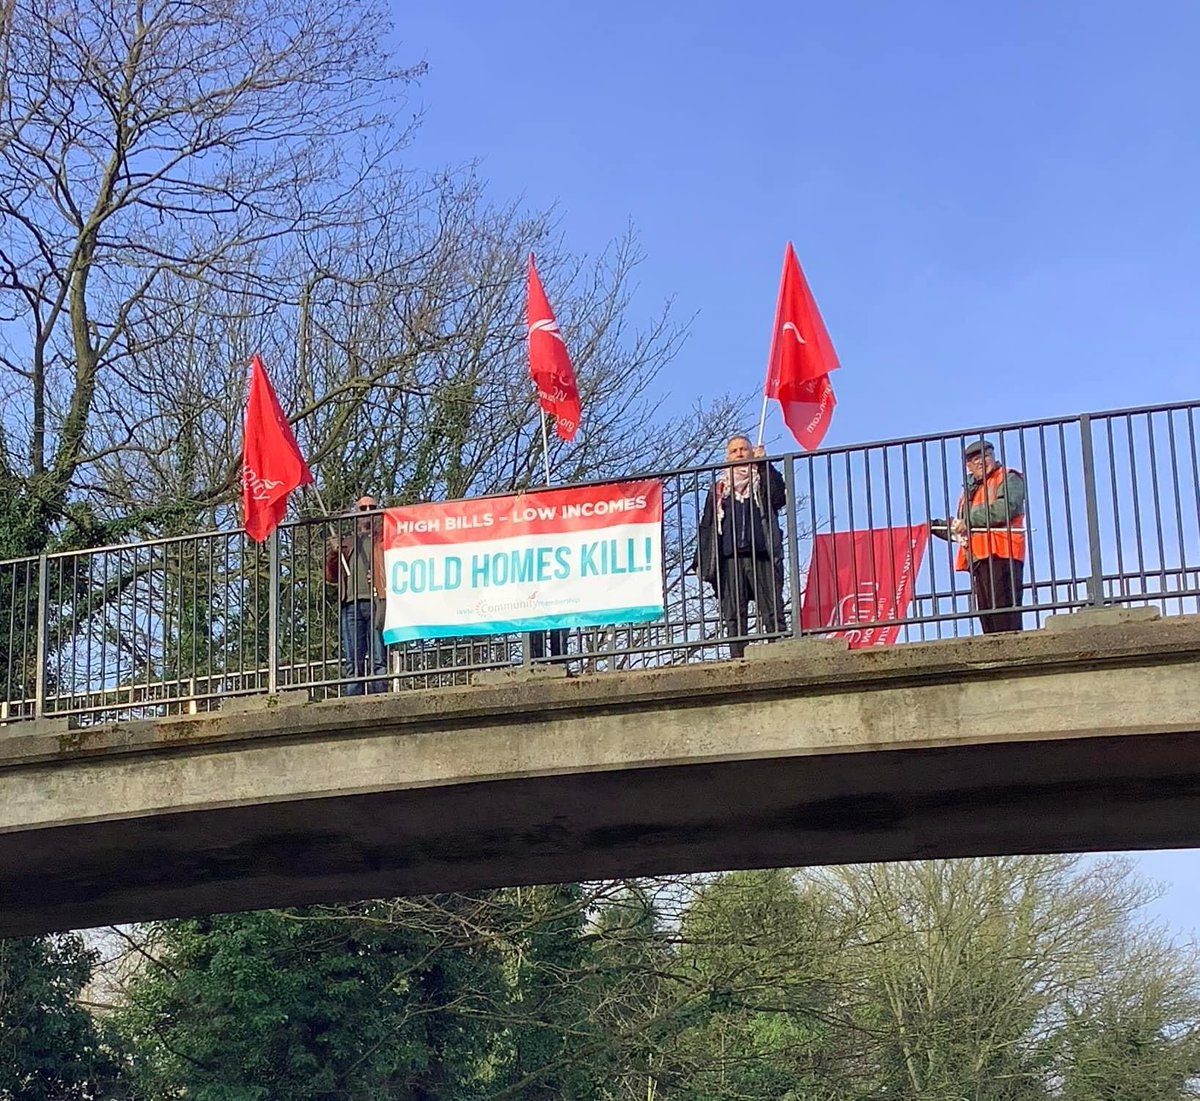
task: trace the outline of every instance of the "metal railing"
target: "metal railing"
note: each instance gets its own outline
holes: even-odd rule
[[[233,696],[299,688],[319,699],[369,686],[392,690],[467,684],[473,672],[541,661],[565,663],[573,674],[724,659],[747,643],[828,632],[828,625],[805,628],[800,612],[815,535],[911,528],[956,515],[964,485],[963,450],[972,440],[992,441],[1000,464],[1024,473],[1027,549],[1021,601],[1024,627],[1039,626],[1047,615],[1100,605],[1152,605],[1168,615],[1200,611],[1200,452],[1197,445],[1198,402],[1115,411],[787,455],[771,459],[787,490],[779,526],[783,541],[769,550],[781,590],[782,621],[761,632],[753,615],[743,635],[734,633],[715,593],[694,571],[698,530],[710,492],[726,464],[664,472],[664,616],[659,622],[570,631],[562,654],[533,659],[528,637],[515,635],[408,643],[388,649],[386,677],[348,676],[341,660],[338,589],[325,577],[328,539],[350,535],[355,516],[285,524],[264,547],[240,532],[218,532],[0,562],[0,722],[64,715],[89,723],[197,712]],[[900,643],[971,635],[979,630],[969,574],[955,568],[953,544],[932,539],[914,579],[911,602],[891,624]],[[853,572],[873,577],[880,563],[865,563]]]

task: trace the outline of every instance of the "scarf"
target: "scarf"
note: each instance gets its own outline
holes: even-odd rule
[[[724,512],[723,499],[731,493],[734,499],[740,502],[745,502],[751,498],[761,507],[760,478],[757,464],[748,463],[730,467],[722,471],[715,485],[715,509],[716,529],[719,536],[722,531]]]

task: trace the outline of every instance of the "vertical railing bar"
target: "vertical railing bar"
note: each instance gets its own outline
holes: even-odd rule
[[[1098,607],[1105,603],[1103,592],[1103,570],[1093,440],[1091,415],[1083,414],[1079,417],[1084,495],[1087,520],[1090,567],[1090,577],[1088,583],[1088,605]],[[1115,492],[1115,464],[1111,469]],[[1119,524],[1118,520],[1117,539],[1119,557]],[[1114,518],[1117,513],[1117,506],[1114,500]],[[1111,425],[1108,438],[1111,446]]]
[[[1072,599],[1077,598],[1080,579],[1074,536],[1075,526],[1075,514],[1072,508],[1072,503],[1075,499],[1071,489],[1070,477],[1066,455],[1067,451],[1065,425],[1060,422],[1058,426],[1059,444],[1058,450],[1062,477],[1062,497],[1066,526],[1067,549],[1070,568],[1070,586]]]
[[[807,534],[810,541],[810,568],[809,575],[806,579],[806,588],[802,598],[807,597],[807,585],[812,583],[812,563],[816,555],[817,526],[816,502],[817,498],[815,487],[816,478],[815,469],[818,459],[808,455],[806,462],[808,473],[809,490],[808,495],[808,530]],[[820,606],[819,584],[814,595],[818,602],[817,606]]]
[[[900,445],[901,455],[905,524],[909,531],[914,527],[912,509],[909,462],[909,445]],[[915,570],[912,580],[913,605],[915,604],[917,595],[917,575]],[[910,641],[912,628],[905,626],[904,631],[905,641]],[[905,554],[911,553],[911,544]],[[905,618],[908,613],[905,609]]]
[[[200,600],[200,572],[202,568],[202,560],[205,556],[203,548],[207,544],[207,540],[196,539],[188,544],[191,548],[189,569],[191,593],[189,606],[190,636],[190,667],[193,677],[199,680],[200,676],[199,627],[199,617],[202,608],[206,619],[212,614],[211,599],[203,604]],[[211,692],[212,686],[210,666],[205,668],[206,688]]]
[[[1120,595],[1125,595],[1125,581],[1124,552],[1121,528],[1121,513],[1117,470],[1116,463],[1115,432],[1112,418],[1106,417],[1104,421],[1108,449],[1109,471],[1113,504],[1113,519],[1116,553],[1116,586]]]
[[[1125,416],[1127,442],[1130,468],[1130,481],[1134,518],[1134,547],[1136,554],[1138,569],[1139,594],[1146,591],[1146,569],[1142,535],[1140,495],[1138,486],[1137,461],[1135,446],[1135,428],[1133,416]]]
[[[832,537],[837,528],[838,520],[838,511],[833,468],[834,460],[833,454],[825,456],[828,511],[827,523],[830,536],[830,562],[831,566],[829,584],[835,586],[838,567],[837,540]],[[819,603],[817,607],[822,607],[824,603]]]
[[[1143,594],[1146,590],[1146,553],[1142,548],[1141,531],[1141,495],[1138,490],[1138,459],[1134,444],[1134,416],[1127,416],[1123,418],[1126,425],[1126,443],[1129,453],[1129,491],[1133,498],[1133,547],[1138,565],[1138,588],[1135,593],[1130,585],[1129,597]]]
[[[794,638],[801,638],[801,598],[798,590],[800,575],[798,540],[799,536],[796,514],[797,498],[794,465],[796,456],[788,455],[785,459],[784,475],[785,483],[785,496],[787,503],[787,549],[790,584],[792,622],[790,634]],[[782,604],[782,594],[780,594],[780,604]]]
[[[46,682],[45,678],[48,645],[49,585],[48,569],[49,565],[47,555],[44,553],[39,556],[36,622],[36,634],[34,716],[38,720],[46,714],[45,700]]]
[[[685,475],[681,474],[676,479],[670,506],[680,545],[679,620],[678,625],[681,639],[686,642],[690,636],[690,605],[687,592],[688,563],[687,558],[687,542],[685,538],[685,524],[682,504]],[[675,632],[668,626],[668,638],[675,638]],[[582,653],[584,642],[584,634],[580,633],[580,649]],[[664,509],[664,524],[666,512]]]
[[[17,614],[16,601],[18,572],[24,565],[26,577],[22,589],[28,589],[28,563],[14,563],[11,568],[10,605],[8,624],[7,660],[5,674],[5,690],[4,697],[6,705],[12,698],[16,664],[15,655],[17,651],[16,642],[16,622]],[[20,648],[24,652],[24,645]]]
[[[1049,457],[1046,440],[1045,425],[1040,425],[1037,432],[1040,460],[1042,487],[1042,509],[1046,524],[1045,542],[1047,547],[1050,594],[1050,603],[1057,602],[1059,589],[1058,568],[1054,537],[1054,519],[1051,504],[1052,499],[1049,481]],[[1030,521],[1027,536],[1027,558],[1032,564],[1034,557],[1032,550],[1034,545],[1032,525]],[[1031,510],[1027,501],[1026,510],[1027,520],[1031,520]],[[1064,493],[1058,495],[1059,499],[1067,501],[1064,486]],[[1041,616],[1036,616],[1036,624],[1041,627]],[[1036,587],[1034,593],[1034,603],[1037,604]],[[1031,566],[1031,579],[1034,572]]]
[[[205,558],[206,582],[206,602],[202,605],[209,617],[204,634],[206,642],[205,666],[207,670],[210,692],[214,689],[216,681],[215,675],[214,648],[216,633],[216,624],[219,614],[214,573],[214,563],[217,552],[217,545],[214,537],[206,540],[207,552]],[[229,684],[226,679],[220,683]]]
[[[1032,594],[1031,602],[1036,626],[1041,627],[1041,616],[1038,610],[1039,600],[1035,555],[1036,543],[1033,537],[1032,509],[1027,488],[1026,489],[1025,514],[1026,542],[1026,555],[1025,560],[1027,572],[1024,582]],[[1028,488],[1029,482],[1028,450],[1025,431],[1017,429],[1017,449],[1021,465],[1020,470]],[[1047,531],[1051,526],[1048,497],[1043,496],[1042,506],[1046,519]],[[1054,600],[1053,575],[1053,567],[1051,564],[1051,604]],[[1045,466],[1044,443],[1039,466],[1044,472]],[[1020,593],[1015,593],[1016,607],[1021,607]]]
[[[885,527],[890,531],[887,541],[887,553],[890,579],[898,577],[895,559],[895,542],[890,533],[893,524],[888,445],[884,445],[879,450],[883,483],[883,506]],[[870,524],[871,532],[871,548],[874,568],[878,564],[874,562],[875,550],[874,521]],[[878,600],[871,618],[878,623]],[[899,608],[894,614],[899,617]],[[896,593],[893,588],[893,598]]]
[[[966,501],[966,485],[962,470],[961,456],[965,446],[965,436],[944,438],[940,440],[941,471],[946,498],[947,517],[951,519],[958,517],[960,505]],[[960,601],[965,595],[969,616],[971,609],[971,589],[969,575],[964,593],[962,588],[957,567],[957,545],[951,542],[951,564],[949,573],[951,612],[951,637],[958,638],[963,631],[963,617],[959,612]],[[946,445],[953,440],[957,445],[959,459],[955,469],[959,472],[955,479],[951,479]],[[952,486],[961,483],[959,495],[954,504],[950,504]],[[944,637],[938,627],[937,638]],[[971,633],[969,621],[965,633]]]
[[[1200,458],[1198,458],[1197,440],[1195,426],[1194,407],[1188,407],[1187,412],[1187,419],[1193,493],[1195,501],[1195,512],[1197,531],[1197,538],[1200,542]],[[1196,571],[1198,584],[1200,584],[1200,571]]]
[[[845,474],[843,484],[846,495],[848,532],[852,533],[856,530],[855,511],[855,496],[853,488],[853,459],[857,453],[855,449],[849,449],[844,454]],[[857,550],[852,537],[849,542],[850,568],[854,593],[857,593],[859,581],[859,570]],[[834,549],[834,558],[833,577],[840,577],[840,571],[836,562],[836,549],[838,541],[836,537],[836,526],[830,530],[834,537],[831,544]],[[869,479],[867,490],[869,497]]]
[[[1167,419],[1168,445],[1171,463],[1171,475],[1172,497],[1174,507],[1179,556],[1178,560],[1180,569],[1179,589],[1186,588],[1186,552],[1184,536],[1184,523],[1182,509],[1182,496],[1180,484],[1176,436],[1173,413],[1169,411],[1166,415]],[[1178,613],[1183,614],[1185,610],[1184,599],[1181,597],[1178,603]]]
[[[279,608],[280,591],[279,532],[276,528],[270,535],[268,543],[268,682],[267,691],[273,695],[279,691],[279,625],[280,621]]]
[[[922,441],[920,446],[924,500],[928,519],[933,519],[935,506],[930,479],[927,441]],[[934,542],[931,538],[931,546],[927,552],[929,559],[930,596],[929,601],[930,614],[936,615],[939,610],[937,594],[938,590],[938,574],[937,561],[941,556],[934,551],[933,546]],[[929,626],[922,622],[920,626],[920,640],[925,641],[929,636]],[[942,505],[941,514],[949,522],[948,505]],[[934,638],[940,637],[940,631],[935,623],[932,628]]]
[[[91,679],[85,679],[82,692],[79,686],[77,640],[77,606],[74,597],[78,589],[78,555],[60,560],[61,572],[66,572],[69,565],[71,582],[69,587],[64,577],[59,589],[60,604],[64,604],[65,614],[59,621],[66,620],[66,638],[60,640],[59,653],[60,677],[62,664],[66,660],[72,698],[82,694],[86,696]]]
[[[149,708],[152,697],[153,643],[153,616],[154,570],[155,554],[153,545],[146,547],[146,566],[144,575],[146,584],[145,596],[144,629],[145,679],[143,693],[143,704]]]
[[[886,481],[887,475],[886,445],[880,448],[868,447],[863,449],[866,486],[867,530],[867,554],[872,578],[878,579],[879,573],[879,564],[876,553],[874,534],[876,526],[875,499],[878,494],[872,492],[873,457],[881,457],[881,468],[885,482],[884,496],[886,501]],[[877,620],[878,600],[870,611],[868,622],[874,624]],[[856,620],[858,617],[858,605],[861,594],[861,586],[856,586],[855,598]]]
[[[1188,408],[1187,413],[1188,428],[1192,471],[1192,482],[1195,499],[1198,533],[1200,537],[1200,452],[1198,452],[1193,408]]]
[[[100,642],[99,648],[100,652],[99,663],[100,667],[99,684],[101,691],[106,690],[109,677],[109,648],[107,626],[109,614],[109,603],[107,596],[109,589],[109,568],[110,554],[101,550],[98,554],[100,560],[101,600],[98,611],[99,617],[98,625],[93,623],[93,631],[98,629]]]
[[[1151,494],[1155,519],[1160,584],[1162,591],[1166,592],[1167,584],[1165,543],[1162,520],[1162,506],[1158,474],[1158,465],[1154,432],[1153,414],[1147,412],[1147,435],[1150,459]],[[1162,605],[1164,615],[1166,611],[1165,598]]]

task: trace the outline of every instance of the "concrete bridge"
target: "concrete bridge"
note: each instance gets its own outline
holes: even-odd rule
[[[315,703],[275,696],[234,702],[235,711],[73,729],[42,722],[13,725],[0,740],[0,936],[199,913],[527,883],[702,870],[989,854],[1200,845],[1200,616],[1160,619],[1149,609],[1108,609],[1053,617],[1044,630],[856,651],[818,640],[753,647],[745,660],[561,679],[544,673],[489,673],[472,686]]]

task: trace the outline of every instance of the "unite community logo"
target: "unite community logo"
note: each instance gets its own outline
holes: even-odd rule
[[[268,501],[272,499],[273,491],[279,488],[283,484],[282,480],[276,480],[259,477],[255,471],[246,465],[243,469],[243,476],[244,484],[252,500],[259,501]]]
[[[535,332],[545,332],[566,346],[556,321],[552,319],[540,319],[529,325],[529,336],[531,339]]]

